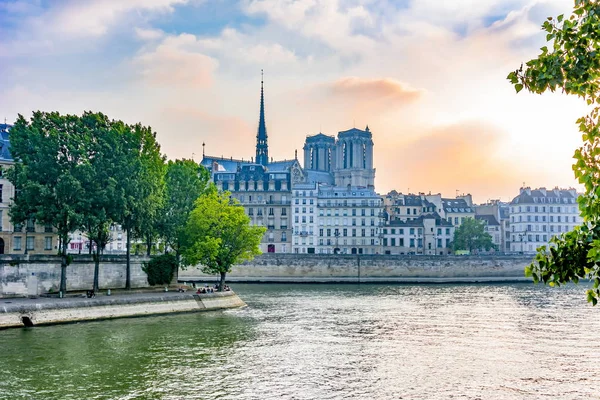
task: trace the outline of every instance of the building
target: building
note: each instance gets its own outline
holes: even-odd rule
[[[423,193],[417,194],[403,194],[395,191],[390,191],[384,198],[384,206],[388,221],[406,221],[418,219],[421,215],[431,213],[438,212],[438,206],[434,203],[430,201],[427,197],[438,197],[441,205],[441,195],[424,195]]]
[[[109,228],[109,241],[103,251],[104,254],[122,254],[126,253],[127,233],[120,224],[112,224]],[[90,251],[90,246],[94,251],[95,245],[88,238],[85,232],[78,230],[69,235],[70,240],[68,245],[67,252],[71,254],[88,254]]]
[[[57,252],[58,244],[58,239],[52,227],[37,224],[32,220],[27,221],[26,225],[13,225],[10,220],[9,209],[15,194],[15,189],[12,183],[6,178],[5,174],[6,170],[12,167],[14,162],[10,152],[10,141],[9,137],[11,125],[5,123],[0,125],[0,242],[0,254],[52,254]]]
[[[319,245],[318,230],[318,199],[319,183],[315,182],[309,183],[298,183],[293,186],[292,195],[293,237],[293,242],[292,247],[294,253],[322,253],[323,245]]]
[[[213,181],[219,190],[231,192],[232,197],[238,200],[244,208],[253,225],[265,226],[267,230],[261,244],[261,251],[271,253],[286,253],[291,252],[291,238],[292,234],[291,215],[291,202],[292,194],[291,187],[292,173],[300,174],[301,168],[297,159],[275,161],[268,156],[268,139],[265,120],[264,83],[261,78],[261,87],[259,121],[256,142],[255,158],[249,160],[207,156],[203,153],[202,165],[210,170]]]
[[[391,221],[383,227],[383,250],[385,254],[409,254],[440,255],[452,254],[452,250],[451,246],[455,229],[453,225],[444,219],[436,212],[424,214],[416,218],[412,218],[404,220],[396,219]]]
[[[502,249],[502,238],[501,225],[495,215],[476,215],[475,219],[484,222],[484,231],[490,235],[492,239],[492,242],[497,249]]]
[[[552,237],[571,231],[576,226],[581,224],[582,220],[580,216],[577,201],[579,195],[575,189],[563,189],[555,188],[551,190],[544,188],[532,189],[528,187],[520,188],[520,193],[510,202],[510,252],[527,253],[534,253],[539,246],[547,244]]]
[[[465,196],[460,196],[454,199],[448,198],[442,198],[442,209],[443,213],[441,213],[442,217],[452,224],[456,227],[460,226],[466,218],[475,218],[475,210],[472,202],[471,195],[463,195]]]
[[[474,206],[477,219],[487,220],[487,216],[493,216],[494,221],[485,221],[489,223],[486,227],[486,231],[492,235],[493,240],[497,247],[499,252],[510,252],[510,220],[509,211],[510,207],[508,203],[502,202],[498,200],[491,200],[484,204]],[[499,238],[496,238],[496,233],[495,228],[488,232],[490,226],[494,226],[498,222],[500,230]]]
[[[342,187],[321,185],[318,192],[318,253],[364,254],[378,254],[382,253],[383,202],[380,196],[371,188]]]

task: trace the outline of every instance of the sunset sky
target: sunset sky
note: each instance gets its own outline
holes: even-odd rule
[[[248,158],[253,156],[258,122],[261,67],[265,72],[265,104],[270,157],[292,159],[296,148],[301,156],[305,136],[321,132],[331,135],[348,128],[370,126],[375,144],[376,190],[383,194],[392,189],[403,192],[472,193],[477,203],[496,198],[511,200],[524,182],[530,186],[576,186],[571,168],[573,152],[582,140],[574,122],[586,110],[581,100],[557,94],[539,96],[521,92],[518,96],[505,78],[509,72],[538,54],[545,37],[539,27],[547,16],[570,12],[573,0],[209,0],[30,0],[0,1],[0,118],[12,122],[19,113],[29,117],[34,109],[78,114],[86,110],[100,111],[129,123],[141,122],[153,127],[168,158],[201,158],[203,141],[208,155]]]

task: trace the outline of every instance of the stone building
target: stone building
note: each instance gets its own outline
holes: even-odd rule
[[[318,227],[318,199],[319,183],[314,182],[308,183],[298,183],[293,186],[292,195],[293,237],[293,243],[292,247],[294,253],[315,253],[322,252],[323,246],[319,246]]]
[[[486,203],[474,206],[477,220],[478,219],[488,220],[488,216],[492,216],[494,220],[487,221],[486,229],[492,229],[489,232],[492,236],[494,242],[498,247],[498,251],[505,253],[506,252],[510,252],[510,229],[509,204],[498,200],[491,200]],[[496,228],[490,228],[496,226],[497,223],[499,227],[499,238],[496,238]]]
[[[204,154],[201,164],[211,172],[212,179],[218,189],[231,192],[232,197],[237,199],[243,206],[253,225],[265,226],[267,230],[261,244],[261,251],[267,253],[284,253],[291,252],[291,238],[292,234],[291,215],[291,200],[292,196],[291,187],[292,172],[300,173],[301,169],[297,159],[274,161],[268,157],[268,139],[265,118],[264,91],[264,83],[261,79],[260,108],[255,157],[248,160],[208,156]]]
[[[383,227],[383,250],[385,254],[413,254],[436,255],[444,255],[452,253],[451,245],[455,229],[454,226],[444,219],[437,213],[434,212],[424,214],[418,217],[404,220],[396,219],[391,221]]]
[[[454,199],[448,198],[442,198],[443,211],[442,216],[456,227],[460,226],[466,218],[475,218],[475,211],[470,194],[465,196],[461,196]]]
[[[510,251],[521,253],[534,253],[537,247],[547,244],[552,237],[570,231],[582,222],[577,203],[578,194],[575,189],[563,189],[555,188],[551,190],[544,188],[532,189],[528,187],[520,188],[520,193],[510,202]]]
[[[52,227],[38,224],[31,220],[27,221],[25,225],[13,225],[10,220],[9,210],[15,194],[15,190],[14,186],[5,176],[6,171],[13,166],[14,161],[10,153],[10,141],[9,137],[11,125],[5,124],[0,124],[0,254],[52,254],[57,252],[58,244],[58,239]]]

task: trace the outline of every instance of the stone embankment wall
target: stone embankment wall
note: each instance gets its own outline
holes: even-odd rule
[[[0,297],[23,296],[33,296],[46,293],[52,289],[57,289],[60,282],[60,257],[53,255],[1,255],[0,260]],[[94,272],[94,261],[90,255],[75,255],[72,262],[67,268],[67,290],[87,290],[92,288]],[[100,265],[99,282],[100,288],[121,288],[125,287],[126,271],[126,265],[125,256],[108,255],[103,257]],[[149,259],[146,257],[131,256],[131,285],[135,288],[148,286],[147,275],[142,269],[142,263]]]
[[[233,292],[214,293],[195,295],[197,294],[173,293],[154,293],[112,296],[104,296],[91,299],[77,298],[59,299],[55,298],[23,299],[16,299],[5,304],[0,304],[0,329],[28,326],[47,325],[85,321],[167,314],[174,313],[207,311],[241,307],[247,305]]]
[[[306,255],[284,254],[264,254],[251,261],[235,267],[228,277],[229,282],[438,282],[483,282],[528,280],[524,275],[524,269],[532,260],[532,256],[515,255],[511,256],[445,256],[371,255],[352,256],[348,255]],[[214,280],[214,276],[204,274],[197,268],[190,268],[179,272],[179,281],[191,281]]]

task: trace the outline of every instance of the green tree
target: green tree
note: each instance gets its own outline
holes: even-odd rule
[[[587,299],[595,305],[600,294],[600,112],[600,4],[594,0],[575,0],[573,12],[570,16],[548,17],[541,27],[546,33],[547,46],[542,47],[539,55],[508,75],[507,79],[512,83],[518,93],[524,88],[531,92],[540,94],[549,91],[561,90],[566,94],[579,96],[591,107],[591,111],[577,120],[583,143],[581,147],[575,151],[573,168],[576,178],[585,188],[585,193],[577,199],[584,224],[568,233],[552,238],[550,246],[541,246],[533,263],[525,269],[526,275],[532,277],[534,281],[556,286],[572,281],[576,283],[581,279],[591,279],[594,283],[593,288],[587,291]]]
[[[13,223],[21,223],[31,218],[40,223],[53,226],[58,233],[60,244],[61,267],[60,290],[66,293],[66,269],[68,265],[67,248],[70,233],[81,227],[84,215],[86,193],[82,185],[82,178],[86,178],[86,171],[88,167],[87,142],[89,133],[78,116],[70,115],[61,115],[56,112],[48,113],[36,111],[29,122],[20,114],[11,131],[11,152],[16,164],[8,172],[8,177],[15,187],[15,195],[9,213]]]
[[[219,193],[212,187],[207,193],[197,199],[195,206],[188,219],[183,236],[182,256],[185,265],[202,265],[203,272],[210,274],[220,274],[219,290],[222,291],[226,276],[234,264],[251,259],[260,253],[259,245],[266,229],[262,227],[250,226],[250,219],[245,213],[243,207],[235,200],[230,198],[229,192]]]
[[[167,285],[171,283],[174,275],[178,267],[178,263],[174,255],[170,254],[164,254],[152,258],[149,262],[145,262],[142,268],[147,275],[148,283],[153,286],[156,285]]]
[[[477,220],[473,218],[465,218],[461,225],[455,229],[453,241],[453,247],[454,251],[461,250],[467,250],[471,252],[478,250],[484,250],[488,251],[496,246],[493,244],[491,235],[485,232],[485,225],[484,221]]]
[[[190,214],[194,207],[195,201],[208,189],[210,180],[210,174],[207,169],[190,160],[183,160],[168,161],[166,176],[165,175],[166,191],[164,206],[161,215],[162,221],[160,225],[160,230],[166,245],[165,251],[172,249],[178,262],[180,261],[182,234]]]
[[[123,148],[120,138],[114,127],[115,122],[109,120],[107,116],[100,113],[93,113],[85,112],[81,118],[84,125],[87,129],[89,136],[86,140],[88,160],[83,171],[85,175],[81,182],[85,192],[83,226],[88,238],[96,246],[90,246],[90,253],[94,252],[93,257],[95,263],[93,285],[95,291],[99,291],[99,272],[102,253],[110,238],[109,226],[123,213],[124,201],[122,193],[118,190],[119,184],[116,177],[124,159]]]
[[[145,127],[140,124],[130,126],[119,122],[115,126],[116,131],[120,134],[124,153],[122,167],[118,172],[119,191],[123,195],[124,205],[122,212],[118,219],[127,234],[126,251],[126,289],[131,289],[131,269],[130,265],[131,249],[131,240],[133,236],[152,242],[152,238],[155,233],[154,228],[158,216],[158,212],[162,206],[164,191],[164,172],[165,168],[164,157],[160,152],[160,146],[156,140],[156,134],[152,132],[151,127]]]

